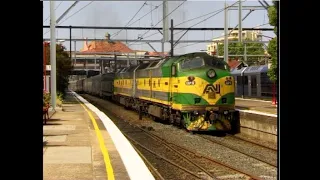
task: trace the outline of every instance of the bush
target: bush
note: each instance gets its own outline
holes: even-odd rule
[[[59,107],[61,107],[63,102],[63,94],[59,92],[57,94],[56,105]],[[47,92],[43,92],[43,97],[45,104],[47,104],[51,103],[51,94]]]
[[[43,92],[43,99],[45,103],[46,104],[50,103],[51,99],[50,93],[46,92]]]

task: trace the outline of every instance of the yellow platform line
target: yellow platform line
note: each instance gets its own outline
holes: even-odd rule
[[[90,111],[76,98],[77,100],[80,104],[87,112],[93,124],[96,134],[97,135],[100,147],[101,150],[104,158],[104,160],[106,167],[107,174],[108,180],[115,180],[114,175],[113,169],[111,163],[108,152],[107,148],[105,146],[104,140],[100,130],[95,119]]]

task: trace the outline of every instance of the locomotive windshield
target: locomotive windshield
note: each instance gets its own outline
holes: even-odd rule
[[[181,66],[180,64],[181,69],[191,69],[200,67],[204,65],[204,61],[202,57],[194,57],[196,58],[188,59],[184,60],[181,64]]]
[[[220,58],[209,56],[207,56],[203,59],[205,59],[206,66],[207,65],[220,69],[224,70],[228,70],[229,72],[229,67],[227,63],[222,59],[224,58]]]

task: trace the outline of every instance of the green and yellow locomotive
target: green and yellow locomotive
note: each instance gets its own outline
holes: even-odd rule
[[[240,119],[239,112],[235,109],[234,80],[229,71],[228,65],[222,60],[201,52],[199,53],[192,53],[168,58],[158,61],[131,66],[115,74],[114,85],[113,99],[124,105],[125,107],[137,110],[150,115],[154,118],[160,119],[185,128],[190,131],[224,131],[234,133],[240,133]]]

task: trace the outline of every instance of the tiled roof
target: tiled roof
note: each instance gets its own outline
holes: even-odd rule
[[[229,60],[228,62],[228,66],[229,65],[231,69],[235,68],[241,64],[241,61],[233,60]]]
[[[167,56],[170,54],[167,52],[146,52],[145,56],[146,55],[153,56]]]
[[[107,40],[100,40],[98,41],[91,41],[88,46],[86,42],[85,41],[84,48],[80,51],[83,52],[115,52],[130,53],[135,52],[132,50],[124,44],[122,42],[118,41],[112,41],[108,42]]]

